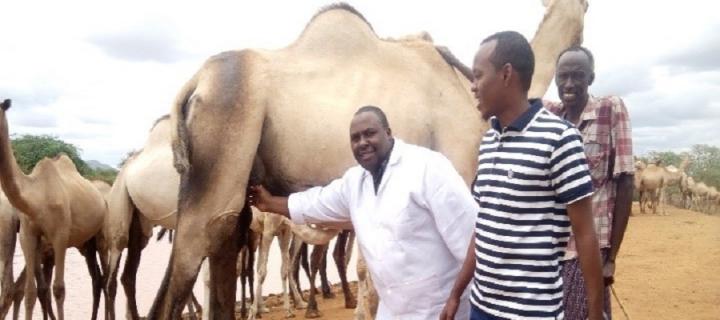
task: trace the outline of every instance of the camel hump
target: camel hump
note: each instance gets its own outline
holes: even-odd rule
[[[289,47],[307,54],[320,55],[339,55],[346,56],[355,53],[364,52],[368,49],[376,47],[379,40],[372,27],[361,13],[345,2],[324,7],[310,20],[296,42]]]

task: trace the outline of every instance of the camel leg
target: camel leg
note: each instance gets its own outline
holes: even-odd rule
[[[329,281],[327,277],[327,251],[329,250],[329,246],[325,245],[323,249],[322,257],[319,266],[319,271],[321,283],[321,289],[324,299],[331,299],[335,298],[335,294],[332,291]]]
[[[38,237],[31,233],[31,231],[26,229],[25,223],[21,224],[20,242],[26,264],[26,270],[30,270],[36,274],[40,273],[38,262],[39,241]],[[30,276],[26,276],[25,287],[25,320],[31,320],[35,303],[37,298],[36,277]]]
[[[20,305],[24,296],[24,285],[26,280],[27,272],[26,266],[21,272],[17,280],[14,284],[13,301],[13,320],[18,320],[19,318]],[[6,317],[3,315],[3,319]]]
[[[251,309],[251,314],[249,319],[261,318],[261,314],[263,310],[261,310],[263,303],[262,287],[267,274],[267,265],[269,252],[274,236],[271,230],[263,230],[263,233],[261,237],[256,270],[255,296],[256,298],[253,302]],[[269,229],[266,225],[265,229]]]
[[[189,316],[190,320],[197,320],[197,317],[196,312],[194,308],[194,301],[196,301],[194,294],[191,293],[191,297],[188,300],[186,304],[189,312]]]
[[[309,281],[310,278],[310,268],[308,260],[308,256],[309,246],[308,244],[303,242],[301,245],[299,260],[299,266],[303,268],[306,276]],[[301,293],[302,292],[299,275],[299,271],[296,271],[296,275],[295,280],[297,283],[297,287]]]
[[[209,264],[207,260],[202,262],[201,270],[204,288],[203,293],[203,304],[204,308],[202,310],[201,314],[203,319],[209,319],[209,310],[208,306],[210,305],[210,277]]]
[[[3,226],[3,231],[0,248],[0,277],[3,277],[0,281],[0,319],[5,319],[8,312],[13,301],[14,293],[16,290],[13,272],[13,261],[15,249],[15,245],[17,236],[16,229],[16,221],[12,221],[9,225]]]
[[[225,241],[216,255],[209,257],[211,283],[210,298],[210,318],[214,320],[217,319],[234,319],[234,313],[236,286],[236,265],[238,257],[238,244],[236,238],[238,230],[236,228],[235,234]],[[232,279],[232,281],[227,280]]]
[[[290,259],[289,266],[294,268],[293,272],[288,272],[289,277],[288,281],[294,304],[296,309],[303,309],[307,307],[307,305],[304,300],[298,286],[297,276],[299,275],[299,266],[298,261],[301,249],[303,247],[300,239],[293,235],[291,235],[292,238],[289,253],[290,251],[289,257]]]
[[[117,274],[119,269],[119,265],[122,253],[122,249],[114,246],[109,250],[109,252],[103,277],[104,278],[105,294],[105,311],[106,319],[111,320],[115,320],[115,302],[117,290]]]
[[[305,317],[308,318],[318,318],[322,316],[318,309],[316,298],[316,293],[315,278],[319,270],[320,265],[325,252],[327,248],[327,245],[316,245],[313,249],[311,257],[310,284],[310,290],[308,306],[306,310]]]
[[[247,316],[246,295],[246,290],[247,280],[245,272],[247,261],[247,253],[244,247],[240,252],[237,262],[236,270],[241,282],[241,297],[240,301],[241,305],[241,318],[246,320]]]
[[[96,242],[96,238],[93,238],[86,242],[82,250],[80,250],[81,254],[85,257],[87,268],[92,280],[93,292],[93,299],[91,319],[93,320],[97,319],[97,314],[99,307],[100,299],[100,295],[102,288],[101,273],[98,264],[96,255],[97,249]]]
[[[349,239],[349,235],[350,231],[345,230],[338,234],[335,247],[333,251],[333,256],[339,275],[345,300],[345,308],[350,309],[355,308],[357,303],[350,289],[347,279],[347,273],[346,256],[345,256],[347,247],[346,246]]]
[[[203,310],[203,309],[199,302],[194,294],[191,294],[191,301],[196,311],[195,313],[200,313],[202,316]]]
[[[67,245],[63,243],[53,243],[53,247],[55,264],[55,274],[52,288],[57,310],[57,316],[59,320],[64,320],[64,304],[66,292],[64,277],[64,273],[65,261]]]
[[[44,320],[50,319],[55,320],[56,319],[52,308],[51,295],[49,288],[49,284],[52,283],[53,275],[53,269],[55,265],[54,255],[50,252],[43,254],[41,263],[37,268],[35,276],[36,276],[38,291],[38,295]]]
[[[121,276],[121,280],[127,299],[126,312],[126,316],[132,319],[139,319],[139,315],[137,307],[136,292],[136,280],[137,272],[141,258],[142,250],[150,239],[143,234],[138,214],[133,214],[132,220],[128,237],[128,251],[123,272]]]
[[[288,285],[290,254],[289,249],[291,233],[290,230],[287,229],[280,232],[278,236],[278,241],[280,249],[281,255],[281,274],[283,294],[283,301],[284,307],[286,311],[285,318],[293,318],[295,317],[294,313],[291,308],[287,285]]]

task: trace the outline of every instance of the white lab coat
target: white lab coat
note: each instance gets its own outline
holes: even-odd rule
[[[473,233],[478,207],[468,187],[447,158],[439,153],[396,140],[377,193],[375,193],[371,174],[359,166],[351,168],[340,178],[323,187],[318,187],[290,195],[288,204],[292,220],[296,223],[352,222],[357,236],[359,247],[366,261],[380,299],[377,320],[402,319],[414,320],[437,319],[448,297],[465,257]],[[468,319],[470,307],[466,294],[456,319]]]

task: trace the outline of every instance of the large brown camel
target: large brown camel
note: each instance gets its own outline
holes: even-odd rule
[[[52,291],[56,301],[58,319],[64,320],[65,279],[64,275],[66,250],[70,247],[78,248],[85,257],[93,284],[93,309],[91,319],[96,318],[101,288],[101,276],[96,257],[96,237],[101,230],[107,211],[106,203],[101,193],[86,179],[81,176],[70,158],[63,154],[51,159],[46,158],[38,162],[30,175],[25,175],[17,164],[10,144],[8,123],[6,113],[10,106],[10,100],[4,100],[0,109],[0,182],[9,201],[20,213],[21,237],[20,242],[25,257],[27,270],[35,270],[39,264],[41,252],[41,237],[46,239],[52,250],[54,256],[55,274]],[[26,276],[25,287],[25,317],[30,320],[37,295],[34,276]]]
[[[294,44],[279,50],[244,50],[227,52],[211,57],[180,91],[171,112],[174,129],[173,146],[175,166],[181,175],[178,228],[168,268],[149,315],[149,319],[174,319],[180,315],[180,302],[188,298],[202,260],[209,256],[211,279],[210,319],[232,319],[235,298],[234,263],[237,258],[236,239],[247,231],[237,229],[236,223],[245,207],[246,186],[252,174],[274,194],[283,195],[328,183],[356,163],[349,152],[348,125],[358,107],[369,104],[380,106],[386,111],[395,134],[410,143],[429,147],[447,156],[469,185],[475,173],[479,141],[487,126],[482,120],[470,91],[470,72],[445,50],[439,50],[426,40],[382,41],[361,14],[345,3],[327,6],[314,16]],[[531,91],[535,97],[543,96],[553,76],[553,72],[542,71],[547,64],[553,65],[559,52],[581,40],[586,1],[558,0],[550,3],[533,41],[539,68]],[[358,235],[358,243],[362,252],[364,240]]]

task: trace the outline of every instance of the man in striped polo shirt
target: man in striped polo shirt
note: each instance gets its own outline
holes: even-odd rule
[[[476,219],[475,236],[468,249],[466,259],[440,319],[452,319],[463,292],[472,278],[471,300],[473,307],[471,319],[563,319],[563,297],[560,261],[565,252],[571,229],[575,235],[579,259],[588,289],[589,320],[603,319],[602,309],[603,301],[600,255],[591,212],[592,184],[579,133],[572,125],[545,110],[539,100],[528,101],[528,93],[534,69],[534,57],[528,41],[517,32],[506,31],[495,34],[483,40],[474,60],[473,69],[474,79],[472,88],[483,116],[490,119],[491,127],[485,135],[480,148],[477,177],[472,191],[481,208]]]

